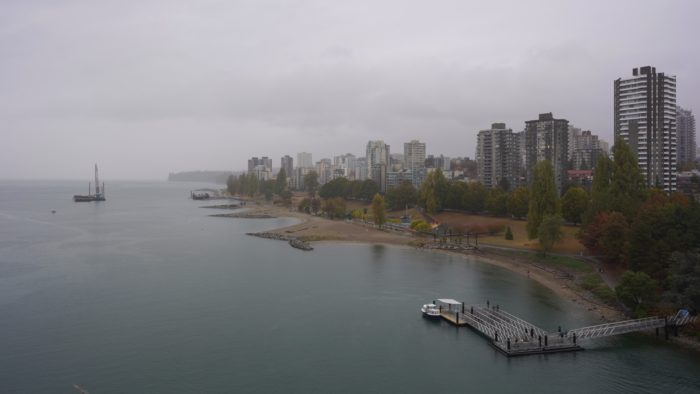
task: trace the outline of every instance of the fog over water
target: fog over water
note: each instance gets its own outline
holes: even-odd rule
[[[99,162],[105,178],[162,179],[171,171],[204,169],[243,170],[249,156],[271,156],[278,167],[280,155],[311,151],[315,160],[347,152],[361,155],[368,139],[383,139],[400,153],[404,142],[417,138],[427,143],[428,153],[473,157],[477,132],[495,122],[505,122],[516,131],[544,111],[612,140],[612,85],[615,78],[629,76],[633,67],[648,65],[678,77],[678,104],[696,111],[700,106],[700,48],[697,44],[700,3],[693,1],[589,1],[567,2],[364,1],[354,2],[301,1],[84,1],[54,2],[26,0],[0,3],[0,178],[89,178],[92,162]]]

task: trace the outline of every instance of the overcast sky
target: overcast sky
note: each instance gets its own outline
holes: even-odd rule
[[[544,111],[612,140],[613,79],[630,76],[632,67],[651,65],[678,78],[678,103],[700,111],[700,2],[696,1],[376,1],[232,1],[178,1],[170,0],[108,1],[0,0],[0,178],[54,178],[89,179],[93,162],[99,163],[103,179],[164,179],[171,170],[244,170],[249,156],[271,156],[277,168],[281,155],[312,151],[314,160],[348,152],[363,156],[367,140],[382,139],[397,153],[403,153],[403,142],[416,138],[427,143],[427,153],[474,157],[477,131],[500,121],[516,131]]]

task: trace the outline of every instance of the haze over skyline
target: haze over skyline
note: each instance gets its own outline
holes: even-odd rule
[[[700,3],[694,1],[642,2],[581,1],[574,4],[553,1],[469,3],[461,1],[422,2],[392,1],[355,2],[285,1],[186,2],[154,0],[135,3],[111,1],[29,2],[4,1],[0,7],[0,178],[91,178],[92,164],[98,162],[103,179],[164,179],[169,172],[193,170],[244,170],[249,156],[270,156],[278,168],[281,155],[312,152],[314,160],[350,152],[362,157],[367,140],[385,140],[395,153],[402,153],[403,143],[415,139],[427,143],[427,153],[474,157],[477,132],[498,121],[518,132],[540,113],[549,112],[612,143],[613,111],[613,79],[631,76],[631,68],[648,65],[678,78],[678,104],[697,113],[700,108],[700,48],[692,37],[700,37]]]

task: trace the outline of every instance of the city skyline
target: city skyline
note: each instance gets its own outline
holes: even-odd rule
[[[636,2],[556,2],[481,4],[454,2],[438,7],[422,2],[382,1],[327,5],[306,1],[285,4],[190,2],[152,0],[141,4],[74,2],[69,3],[15,2],[4,4],[0,34],[1,133],[0,178],[86,178],[94,161],[99,163],[106,179],[162,179],[170,172],[193,170],[243,170],[250,155],[265,155],[279,160],[283,155],[306,151],[319,158],[346,153],[360,154],[367,140],[383,140],[396,147],[415,138],[427,144],[427,154],[474,157],[477,132],[498,121],[520,132],[533,114],[550,112],[611,142],[613,134],[612,81],[641,65],[651,65],[678,78],[678,105],[696,112],[700,106],[700,48],[689,43],[700,31],[694,20],[700,4],[690,1],[670,1],[660,8],[638,7]],[[533,23],[522,15],[547,18],[547,27]],[[626,17],[625,29],[619,29],[620,14]]]

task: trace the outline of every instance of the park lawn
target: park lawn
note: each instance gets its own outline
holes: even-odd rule
[[[526,228],[527,221],[501,217],[496,217],[485,215],[477,215],[455,212],[442,212],[433,216],[441,223],[445,223],[449,226],[456,226],[470,224],[480,224],[484,225],[497,224],[505,226],[510,226],[513,233],[513,240],[506,240],[503,232],[493,235],[485,235],[479,237],[479,242],[484,244],[534,250],[539,249],[538,239],[528,240]],[[580,228],[575,226],[565,225],[562,229],[564,233],[564,238],[560,243],[556,244],[552,252],[577,254],[585,251],[584,247],[578,240],[576,236]]]

